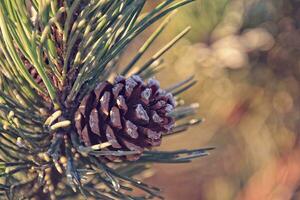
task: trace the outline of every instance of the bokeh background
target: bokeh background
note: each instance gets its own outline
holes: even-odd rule
[[[195,74],[198,84],[183,95],[187,103],[199,102],[199,115],[207,120],[199,126],[193,127],[183,134],[175,135],[163,141],[162,150],[173,150],[181,148],[216,147],[208,157],[196,160],[190,164],[170,165],[155,165],[152,172],[145,173],[147,183],[162,187],[167,200],[213,200],[252,199],[263,200],[268,199],[275,200],[300,199],[300,145],[299,141],[300,119],[300,28],[300,0],[198,0],[179,10],[166,31],[155,45],[149,51],[147,55],[151,55],[188,25],[192,27],[192,31],[164,56],[163,68],[157,77],[165,87],[179,80],[183,80]],[[135,51],[143,40],[150,35],[146,33],[130,47],[131,52]],[[149,1],[148,6],[153,6],[159,1]]]

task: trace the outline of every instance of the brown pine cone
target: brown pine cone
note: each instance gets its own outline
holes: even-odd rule
[[[25,66],[31,75],[34,79],[36,83],[42,86],[43,86],[43,82],[41,77],[39,75],[37,71],[33,65],[27,60],[26,59],[23,55],[22,57],[23,61]]]
[[[76,113],[75,119],[75,127],[84,145],[89,146],[101,143],[108,142],[112,145],[106,150],[115,151],[119,150],[126,151],[137,151],[138,153],[133,156],[126,156],[118,157],[121,159],[134,160],[139,158],[145,148],[150,148],[154,146],[160,146],[162,135],[170,131],[174,124],[174,119],[168,115],[174,108],[175,104],[173,96],[160,88],[158,81],[151,79],[145,84],[139,76],[135,75],[127,79],[121,76],[116,77],[114,84],[107,82],[103,82],[98,85],[95,90],[88,95],[84,97]],[[106,157],[111,160],[116,160],[117,157],[111,156]]]
[[[62,65],[63,67],[63,47],[62,34],[55,28],[53,28],[52,33],[53,37],[53,41],[55,41],[57,54],[56,62],[54,63],[59,70]],[[45,87],[44,83],[43,83],[42,79],[35,68],[30,62],[31,61],[27,60],[20,50],[18,50],[18,53],[26,68],[33,78],[37,84],[38,84],[43,87]],[[49,65],[49,59],[47,55],[43,54],[43,59],[46,65]],[[58,84],[59,80],[55,77],[57,76],[52,76],[52,80],[56,87],[58,87]]]

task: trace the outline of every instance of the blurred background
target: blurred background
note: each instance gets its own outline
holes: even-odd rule
[[[192,28],[191,32],[183,39],[169,52],[165,56],[164,68],[156,77],[161,81],[163,86],[167,86],[179,80],[183,80],[194,74],[199,83],[183,95],[187,103],[199,102],[199,115],[206,119],[200,126],[195,126],[184,133],[170,137],[164,141],[161,150],[173,150],[182,148],[217,147],[208,157],[196,160],[190,164],[170,165],[157,165],[153,167],[154,173],[146,174],[146,181],[163,189],[167,200],[209,200],[256,199],[260,200],[271,199],[281,200],[292,199],[300,199],[300,143],[299,137],[300,123],[300,24],[300,0],[198,0],[179,10],[166,31],[157,43],[153,46],[148,54],[151,55],[157,51],[162,44],[169,41],[189,24]],[[140,44],[137,40],[135,44],[130,48],[133,53]],[[149,1],[148,7],[154,6],[156,1]],[[144,40],[150,35],[146,33],[139,40]]]

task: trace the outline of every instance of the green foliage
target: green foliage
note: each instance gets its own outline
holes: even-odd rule
[[[105,80],[114,73],[119,73],[125,76],[133,72],[136,64],[148,48],[163,31],[168,23],[171,16],[166,17],[159,28],[154,32],[139,50],[137,54],[127,66],[123,66],[119,72],[116,68],[119,56],[125,51],[127,46],[142,32],[157,21],[170,14],[178,8],[193,1],[191,0],[174,1],[170,0],[164,1],[148,13],[143,13],[143,8],[147,0],[123,0],[119,1],[103,0],[98,1],[94,0],[85,1],[81,0],[0,0],[0,87],[0,174],[1,180],[0,189],[3,198],[14,199],[24,199],[33,197],[62,199],[80,194],[86,197],[92,196],[98,199],[146,199],[160,196],[158,189],[135,180],[133,176],[148,168],[148,163],[177,163],[188,162],[194,158],[206,155],[209,149],[186,150],[171,152],[145,151],[141,159],[136,162],[112,163],[106,163],[97,157],[104,155],[113,155],[120,156],[129,154],[134,152],[106,151],[100,151],[95,147],[84,147],[76,134],[72,129],[74,113],[83,97],[95,88],[98,83]],[[146,63],[134,70],[143,77],[147,78],[155,74],[159,66],[161,56],[189,31],[189,27],[179,34],[149,59]],[[197,124],[202,120],[186,118],[195,113],[195,106],[182,106],[178,103],[179,107],[173,114],[177,120],[187,120],[176,126],[170,134],[185,131],[189,126]],[[178,95],[196,83],[192,77],[169,88],[179,101]],[[137,188],[144,191],[145,195],[141,197],[133,197],[131,191]],[[33,69],[43,81],[40,85],[32,74]],[[80,154],[80,159],[74,159],[75,153]],[[50,189],[55,185],[55,190]]]

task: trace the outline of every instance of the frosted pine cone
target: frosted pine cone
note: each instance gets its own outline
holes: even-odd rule
[[[140,152],[133,156],[127,156],[126,159],[138,159],[145,148],[150,148],[154,146],[160,146],[162,135],[170,130],[174,123],[174,119],[168,115],[175,108],[173,96],[160,88],[158,81],[151,79],[145,84],[139,76],[135,75],[126,79],[120,76],[116,78],[114,84],[107,82],[100,83],[97,88],[83,99],[76,114],[76,127],[77,131],[85,145],[88,146],[106,142],[112,143],[108,150],[136,151]],[[111,160],[115,160],[115,157],[107,156]]]

